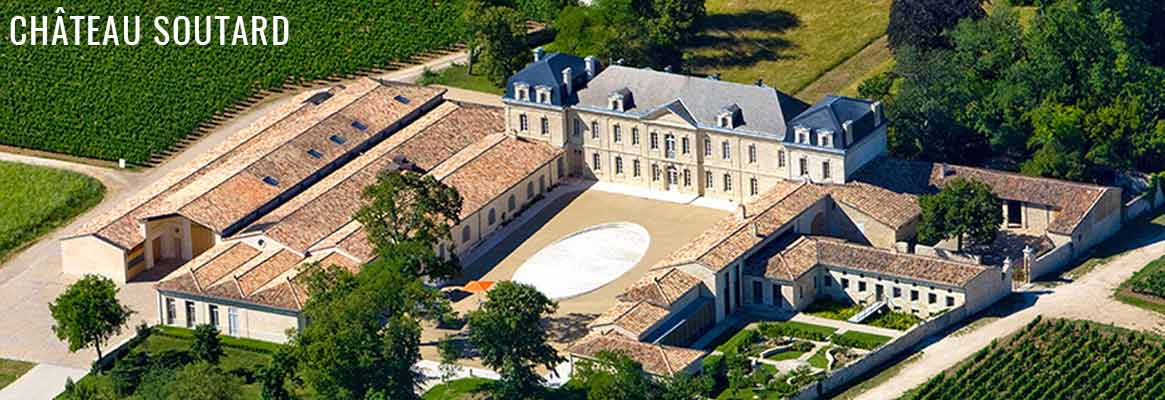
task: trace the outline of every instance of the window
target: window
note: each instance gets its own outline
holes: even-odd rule
[[[824,280],[824,286],[829,287],[833,286],[832,285],[832,281],[833,281],[832,277],[827,275]]]
[[[933,293],[928,293],[928,303],[931,304],[935,304],[937,301],[937,296]]]
[[[319,159],[323,157],[322,153],[315,149],[309,149],[307,152],[312,158]]]
[[[754,196],[758,194],[759,190],[759,188],[758,179],[754,177],[755,178],[750,178],[750,195]]]
[[[686,187],[690,187],[691,185],[691,174],[689,169],[684,169],[683,174],[683,179],[685,188]]]
[[[228,307],[228,334],[234,336],[238,336],[238,322],[237,309],[233,307]]]
[[[678,174],[676,168],[673,166],[669,166],[667,169],[667,184],[669,187],[678,183]]]
[[[640,164],[640,160],[636,159],[634,160],[633,161],[633,176],[638,178],[641,174]]]
[[[196,322],[195,304],[191,301],[185,301],[186,323],[186,328],[192,328],[195,326]]]
[[[528,183],[527,181],[527,194],[526,198],[528,199],[532,199],[533,198],[535,193],[534,190],[534,185],[533,181],[529,181]]]
[[[755,304],[763,304],[763,287],[761,281],[752,281],[753,297],[752,302]]]
[[[723,143],[722,141],[722,158],[726,160],[730,159],[731,146],[730,145],[728,141],[724,141]]]
[[[749,163],[756,163],[757,159],[757,150],[755,145],[751,144],[748,147],[748,157]]]
[[[543,135],[548,135],[549,131],[549,121],[547,117],[541,117],[540,122],[540,133]]]
[[[366,131],[368,128],[365,124],[358,120],[354,120],[351,124],[352,127],[360,131]]]
[[[639,145],[639,131],[637,127],[633,127],[631,131],[631,137],[632,145]]]
[[[492,226],[492,225],[496,223],[496,210],[491,208],[488,213],[488,224]]]
[[[859,281],[858,284],[858,288],[859,292],[865,292],[866,290],[866,286],[867,286],[865,281]]]
[[[894,298],[898,298],[901,297],[901,288],[897,287],[893,287],[892,290],[892,295]]]
[[[528,116],[525,114],[520,114],[519,117],[519,131],[525,132],[528,131]]]
[[[543,175],[539,177],[539,193],[544,193],[545,191],[545,183],[546,177],[547,176]]]
[[[165,302],[166,306],[166,325],[173,325],[176,313],[175,300],[171,298],[167,298]]]
[[[539,91],[538,94],[538,102],[548,104],[552,103],[551,102],[551,97],[549,92],[545,91]]]
[[[674,135],[668,134],[665,137],[665,156],[668,158],[675,158],[675,154],[676,146],[675,139]]]
[[[621,133],[621,126],[618,124],[614,124],[613,127],[613,141],[616,143],[620,143],[622,142]]]
[[[218,306],[211,303],[208,307],[208,312],[209,324],[217,328],[219,324],[219,319]]]
[[[616,156],[615,159],[615,173],[618,174],[622,174],[623,172],[623,166],[622,159],[620,156]]]
[[[805,158],[800,158],[799,161],[800,172],[799,176],[807,176],[808,174],[808,160]]]
[[[705,173],[706,181],[706,188],[711,189],[714,187],[714,181],[713,176],[711,172],[707,172]]]
[[[336,144],[341,145],[345,144],[347,139],[339,135],[330,135],[329,140]]]
[[[657,164],[652,164],[652,180],[657,182],[660,178],[660,170]]]
[[[465,243],[469,242],[471,238],[471,234],[470,227],[468,226],[464,226],[462,232],[462,242]]]
[[[595,171],[601,170],[601,161],[600,156],[597,152],[592,155],[592,166],[593,170],[597,170]]]
[[[778,167],[785,167],[786,163],[786,158],[785,153],[783,150],[779,150],[781,151],[778,151]]]
[[[952,296],[946,296],[946,306],[949,307],[953,307],[955,303],[955,298]]]
[[[917,290],[911,290],[910,293],[910,300],[913,301],[918,301],[919,297],[919,291]]]
[[[681,150],[683,154],[690,154],[690,143],[689,138],[685,136],[685,137],[682,138],[681,145]]]
[[[271,186],[273,186],[278,187],[279,183],[278,179],[275,178],[270,176],[266,176],[261,180],[265,183]]]
[[[510,195],[507,202],[508,210],[509,212],[513,212],[515,210],[516,206],[516,199],[514,195]]]
[[[778,305],[778,301],[782,299],[780,292],[780,285],[775,283],[772,286],[772,298],[771,305]]]
[[[732,190],[732,179],[730,174],[724,174],[723,178],[723,182],[724,192],[728,192]]]
[[[591,126],[591,138],[594,139],[598,139],[599,137],[599,125],[597,121],[592,121]]]
[[[1006,221],[1009,226],[1022,226],[1022,203],[1018,201],[1006,201]]]
[[[575,121],[573,125],[573,134],[576,138],[577,137],[581,136],[582,124],[583,122],[580,120],[575,120]]]
[[[848,289],[849,287],[849,280],[846,278],[842,278],[841,281],[841,285],[843,289]]]
[[[710,139],[705,137],[704,142],[704,155],[707,156],[711,156],[712,154],[712,148],[711,150],[712,143]]]
[[[820,137],[820,145],[824,147],[832,147],[832,137],[833,136],[828,133],[823,133]]]
[[[650,133],[649,141],[649,145],[651,149],[658,149],[658,133],[654,131]]]
[[[556,164],[557,176],[561,178],[563,176],[564,172],[564,165],[563,158],[559,158],[557,159],[556,160]]]
[[[822,170],[823,179],[830,179],[831,175],[830,168],[830,163],[827,159],[825,162],[824,160],[822,164],[823,172]]]

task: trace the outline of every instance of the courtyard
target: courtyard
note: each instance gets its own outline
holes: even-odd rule
[[[511,280],[523,265],[527,266],[520,275],[531,276],[525,270],[553,268],[555,259],[561,259],[564,266],[591,268],[586,262],[566,258],[582,250],[580,246],[610,244],[608,249],[589,249],[591,254],[606,255],[594,261],[613,265],[598,271],[606,279],[579,283],[586,288],[569,287],[569,292],[579,292],[558,300],[559,310],[549,321],[553,344],[561,346],[588,333],[587,324],[616,302],[616,296],[647,273],[650,267],[730,213],[719,209],[643,198],[594,189],[566,185],[555,190],[541,207],[536,206],[515,220],[518,226],[503,228],[501,240],[479,258],[468,257],[463,268],[463,276],[449,285],[454,288],[471,280],[500,281]],[[422,353],[424,359],[437,360],[436,342],[448,335],[457,335],[459,329],[445,329],[430,325],[424,331]],[[448,288],[454,311],[463,315],[485,300],[485,294],[463,292]],[[539,282],[547,282],[547,273],[538,273]],[[563,271],[562,280],[570,280],[571,271]],[[633,263],[625,273],[618,273],[627,267],[623,263]],[[595,231],[612,231],[596,236]],[[471,359],[466,365],[476,365]]]

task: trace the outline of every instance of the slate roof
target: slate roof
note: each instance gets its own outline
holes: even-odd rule
[[[607,110],[609,97],[613,92],[623,89],[629,90],[635,101],[626,113],[642,116],[663,108],[677,108],[676,102],[682,103],[683,111],[691,116],[700,127],[719,128],[718,117],[724,108],[735,105],[740,108],[742,121],[736,131],[780,139],[785,136],[787,119],[807,109],[808,105],[771,87],[743,84],[685,75],[617,65],[605,68],[582,89],[578,91],[578,106]]]
[[[943,164],[917,161],[911,161],[884,157],[869,163],[856,173],[855,179],[895,192],[915,195],[936,193],[946,180],[961,177],[982,181],[991,187],[994,194],[1002,199],[1019,201],[1053,207],[1057,212],[1048,227],[1048,231],[1061,234],[1070,235],[1077,229],[1087,214],[1103,195],[1120,189],[1040,177],[1034,177],[1001,171],[946,164],[947,174],[943,173]]]
[[[574,104],[577,99],[576,95],[578,90],[586,81],[585,59],[573,55],[562,53],[550,53],[542,57],[539,61],[531,63],[507,79],[504,95],[504,99],[517,100],[514,88],[514,82],[521,82],[530,85],[530,100],[536,100],[534,88],[539,85],[551,87],[551,103],[556,106],[560,106]],[[564,96],[564,82],[562,76],[562,71],[570,67],[574,83],[573,92],[568,95]]]
[[[789,121],[790,127],[802,126],[815,130],[809,137],[810,144],[814,146],[820,146],[817,130],[827,130],[832,132],[831,148],[838,149],[845,149],[862,139],[877,128],[874,123],[875,116],[871,109],[872,101],[841,96],[829,95]],[[843,125],[844,121],[852,121],[853,135],[853,143],[847,143]],[[786,135],[784,139],[785,143],[796,143],[795,135]],[[884,116],[881,123],[885,123]]]

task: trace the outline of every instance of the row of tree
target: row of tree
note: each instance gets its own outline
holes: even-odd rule
[[[1165,80],[1165,0],[1067,0],[1043,1],[1029,21],[1022,21],[1016,10],[999,3],[987,14],[980,0],[897,0],[893,2],[888,33],[897,63],[891,72],[862,83],[860,95],[885,101],[890,118],[890,151],[898,157],[1019,169],[1028,174],[1092,182],[1108,181],[1113,173],[1134,170],[1153,172],[1165,169]]]

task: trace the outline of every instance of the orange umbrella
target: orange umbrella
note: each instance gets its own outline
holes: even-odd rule
[[[483,293],[487,291],[494,285],[494,281],[478,281],[474,280],[476,281],[471,281],[465,285],[464,284],[463,290],[474,293]]]

